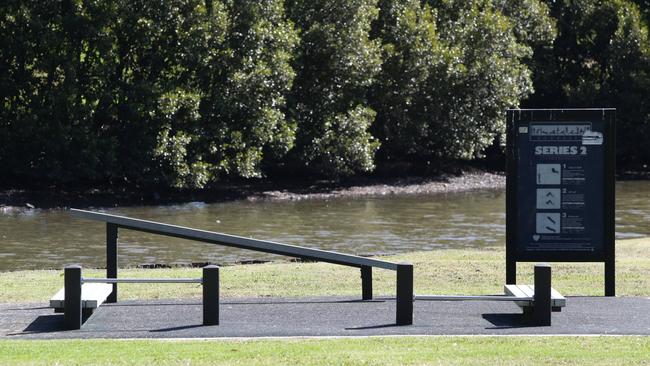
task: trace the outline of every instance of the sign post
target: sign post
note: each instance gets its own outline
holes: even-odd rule
[[[604,262],[606,296],[615,296],[614,190],[615,176],[615,109],[520,109],[507,111],[506,256],[506,284],[516,284],[516,263],[537,261],[552,262]]]

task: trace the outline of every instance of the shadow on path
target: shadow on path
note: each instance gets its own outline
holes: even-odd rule
[[[485,329],[510,329],[519,328],[534,327],[535,325],[530,324],[530,319],[522,314],[520,313],[495,313],[493,314],[483,314],[482,318],[494,325],[494,327],[488,327]]]
[[[165,332],[169,332],[181,330],[196,328],[200,327],[204,327],[205,326],[201,324],[198,324],[194,325],[180,326],[165,328],[151,330],[148,332],[156,333]]]
[[[63,314],[55,314],[51,315],[40,315],[21,332],[19,333],[15,333],[7,334],[7,336],[16,336],[30,334],[59,332],[65,330],[64,323],[64,318]]]
[[[386,324],[370,326],[353,327],[343,328],[346,330],[360,330],[379,329],[393,327],[397,327],[397,324],[393,323],[389,324]]]

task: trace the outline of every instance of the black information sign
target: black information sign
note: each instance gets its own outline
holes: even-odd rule
[[[516,283],[516,261],[576,262],[605,262],[605,293],[609,296],[614,296],[614,133],[615,109],[558,109],[554,110],[509,110],[507,114],[508,121],[507,212],[507,283]]]

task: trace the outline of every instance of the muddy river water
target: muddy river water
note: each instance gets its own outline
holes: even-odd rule
[[[505,191],[494,190],[444,194],[349,198],[322,200],[259,201],[255,202],[243,201],[209,204],[194,202],[178,205],[121,207],[115,208],[98,207],[92,209],[115,214],[226,233],[360,255],[367,255],[469,247],[503,246],[505,238]],[[0,271],[24,269],[62,268],[66,264],[79,263],[86,267],[105,267],[105,230],[102,223],[73,218],[66,210],[34,210],[6,211],[0,215]],[[147,234],[120,230],[119,262],[121,267],[155,263],[164,264],[185,264],[207,262],[224,264],[249,260],[272,260],[278,258],[271,255]],[[618,239],[650,236],[650,181],[627,181],[617,183],[616,234]]]

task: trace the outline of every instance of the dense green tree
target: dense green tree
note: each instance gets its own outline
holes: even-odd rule
[[[650,163],[650,150],[645,147],[650,137],[650,54],[650,42],[647,25],[643,21],[637,5],[624,0],[609,0],[603,1],[584,0],[580,1],[555,1],[552,6],[552,14],[558,21],[558,37],[551,50],[538,52],[535,57],[535,93],[526,105],[538,107],[617,107],[617,129],[619,165],[640,168]]]
[[[456,159],[469,159],[477,156],[504,132],[504,110],[519,105],[520,100],[532,92],[531,75],[526,63],[532,52],[531,46],[547,43],[553,38],[553,27],[548,15],[548,8],[538,1],[458,1],[444,0],[422,5],[419,1],[382,2],[381,15],[376,28],[377,36],[383,40],[384,62],[374,101],[378,114],[375,130],[383,145],[382,151],[384,159]]]
[[[293,72],[289,64],[296,36],[291,24],[284,18],[282,0],[248,1],[172,0],[155,3],[142,0],[130,1],[10,1],[3,4],[0,31],[3,44],[0,64],[3,108],[0,114],[0,162],[20,180],[35,178],[51,182],[85,181],[90,184],[107,181],[118,184],[159,184],[176,187],[201,186],[224,175],[249,177],[260,175],[262,156],[284,155],[292,147],[294,127],[285,120],[283,112],[285,94],[291,87]]]
[[[373,133],[382,142],[381,155],[384,160],[403,159],[410,156],[430,155],[432,146],[426,142],[435,131],[431,131],[442,103],[438,95],[440,91],[435,82],[444,79],[447,64],[445,47],[440,40],[436,28],[436,12],[427,5],[421,5],[419,0],[398,1],[382,1],[380,15],[375,25],[374,36],[382,41],[382,53],[383,59],[382,70],[373,92],[372,104],[378,113],[377,119],[373,127]]]
[[[375,111],[370,108],[367,98],[369,89],[373,84],[381,66],[379,42],[369,38],[371,24],[378,14],[376,0],[291,0],[286,3],[291,17],[301,32],[301,42],[297,52],[295,67],[297,74],[289,105],[291,115],[297,123],[296,146],[292,154],[294,162],[314,172],[330,176],[344,175],[372,170],[374,166],[374,154],[378,144],[368,131],[375,117]]]
[[[284,111],[286,95],[292,86],[294,72],[290,64],[298,38],[292,24],[285,18],[283,4],[281,0],[234,0],[219,5],[228,14],[226,32],[220,44],[209,47],[209,57],[201,74],[202,80],[201,121],[194,133],[198,140],[194,147],[193,171],[199,166],[209,180],[215,180],[222,176],[257,177],[262,176],[262,164],[264,159],[278,159],[286,154],[293,145],[296,126],[286,118]]]
[[[56,183],[79,182],[96,183],[108,180],[115,183],[142,183],[160,181],[162,176],[153,157],[157,137],[170,116],[164,116],[165,100],[179,90],[191,88],[190,61],[199,56],[194,51],[193,31],[202,23],[201,10],[203,2],[196,0],[178,0],[153,4],[148,1],[67,1],[42,1],[10,2],[3,4],[2,38],[6,45],[2,47],[2,97],[5,107],[2,111],[4,148],[0,159],[8,164],[13,174],[24,179],[36,178]]]
[[[98,142],[88,136],[88,99],[79,84],[72,81],[76,79],[86,83],[92,83],[87,76],[89,65],[81,56],[81,45],[76,27],[84,32],[85,20],[75,12],[74,4],[68,1],[6,1],[0,7],[0,43],[0,95],[3,107],[0,112],[0,164],[8,174],[8,178],[19,176],[28,181],[33,178],[49,180],[72,180],[81,169],[94,173],[97,168],[92,160],[77,156],[81,153],[96,154],[96,150],[91,147]]]
[[[184,186],[187,172],[184,156],[189,137],[177,131],[185,130],[184,126],[195,122],[199,117],[197,112],[198,98],[196,90],[196,67],[208,51],[197,46],[204,34],[206,11],[202,0],[176,0],[157,3],[144,0],[139,1],[110,2],[113,17],[108,26],[113,48],[100,54],[108,57],[110,70],[106,75],[115,75],[106,79],[109,94],[98,109],[104,112],[99,117],[104,118],[104,126],[110,126],[111,140],[117,144],[116,163],[111,171],[120,174],[119,178],[138,184],[160,183],[170,186]],[[170,149],[164,149],[167,136],[172,140]]]
[[[646,26],[650,23],[650,0],[633,0],[631,1],[637,5],[638,5],[639,9],[645,18]]]
[[[440,161],[475,158],[504,134],[504,109],[517,106],[534,91],[525,104],[530,107],[580,107],[609,106],[618,108],[619,164],[637,168],[650,163],[650,150],[644,147],[650,136],[650,49],[647,0],[164,0],[157,2],[142,0],[7,0],[0,3],[0,164],[5,171],[0,184],[99,184],[174,187],[202,187],[226,178],[250,178],[293,169],[333,177],[372,171],[377,150],[380,164],[392,161]]]

